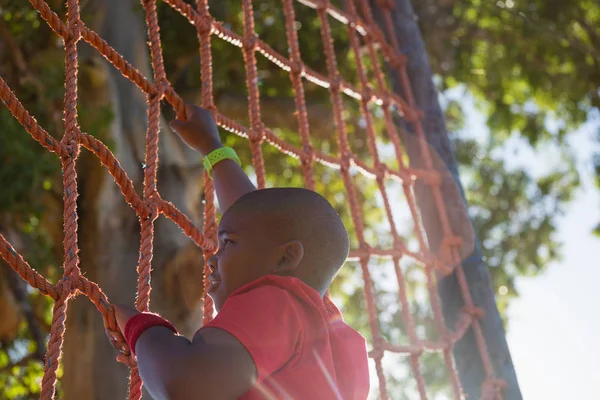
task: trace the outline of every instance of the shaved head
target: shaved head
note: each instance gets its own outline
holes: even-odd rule
[[[261,224],[264,239],[276,243],[283,243],[287,241],[297,240],[301,242],[304,248],[304,256],[294,275],[317,290],[326,289],[339,269],[347,258],[349,250],[349,241],[347,232],[338,214],[329,202],[323,197],[314,191],[298,188],[269,188],[250,192],[241,197],[227,210],[223,216],[222,222],[228,219],[249,218],[253,224]]]

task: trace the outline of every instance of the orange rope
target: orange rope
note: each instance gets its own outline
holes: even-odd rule
[[[462,314],[451,331],[445,326],[433,272],[450,273],[460,262],[458,251],[460,239],[453,234],[439,184],[441,179],[433,164],[431,152],[426,142],[421,122],[424,114],[416,108],[405,66],[406,57],[400,53],[392,18],[393,0],[377,0],[385,22],[384,28],[390,41],[376,23],[368,0],[345,0],[345,10],[338,9],[327,0],[295,0],[316,10],[319,19],[327,66],[327,76],[317,73],[303,63],[299,48],[293,0],[282,0],[289,57],[279,54],[257,36],[254,26],[254,14],[251,0],[243,0],[244,35],[236,34],[209,15],[208,0],[196,0],[196,7],[179,0],[163,0],[189,20],[196,28],[200,45],[202,89],[202,105],[211,110],[219,126],[249,140],[259,188],[265,187],[265,169],[261,146],[265,141],[289,156],[300,160],[306,188],[315,189],[314,162],[340,171],[345,187],[359,247],[351,251],[349,259],[360,261],[369,323],[373,341],[370,356],[374,358],[381,399],[389,398],[382,361],[385,352],[407,353],[421,399],[427,399],[425,380],[419,365],[419,358],[424,351],[440,351],[443,355],[455,398],[462,398],[461,389],[452,355],[454,344],[473,328],[487,378],[482,388],[484,400],[501,400],[504,382],[496,378],[479,322],[482,312],[472,301],[462,267],[455,268],[465,305]],[[154,231],[154,223],[160,214],[172,220],[201,248],[206,259],[216,252],[216,225],[213,182],[204,174],[204,227],[202,232],[172,204],[162,199],[156,187],[160,122],[160,102],[164,99],[172,105],[180,118],[185,116],[184,103],[166,78],[162,54],[155,0],[141,0],[145,12],[153,71],[153,80],[146,78],[105,41],[83,24],[79,17],[79,0],[67,0],[67,23],[63,22],[43,0],[29,0],[55,33],[63,38],[66,54],[65,100],[64,105],[65,133],[59,142],[39,126],[0,76],[0,99],[36,141],[60,157],[63,172],[64,196],[64,272],[62,280],[54,285],[31,268],[4,237],[0,234],[0,255],[28,284],[55,300],[40,399],[52,399],[55,393],[56,373],[60,360],[68,301],[79,294],[87,296],[101,313],[106,327],[125,345],[117,327],[112,307],[99,287],[82,275],[79,266],[77,235],[77,196],[76,161],[82,145],[97,156],[117,183],[125,199],[138,215],[141,229],[136,306],[141,312],[149,309]],[[109,149],[101,142],[79,129],[77,121],[77,86],[78,62],[77,41],[85,40],[146,94],[148,106],[143,198],[137,194],[131,181]],[[286,143],[262,123],[257,79],[256,52],[289,73],[294,92],[302,149]],[[250,126],[246,127],[220,113],[213,101],[211,40],[212,34],[242,49],[245,64],[249,103]],[[368,263],[374,257],[392,259],[396,274],[401,315],[409,340],[407,345],[391,344],[380,334],[377,307]],[[419,339],[409,306],[405,278],[399,264],[402,257],[410,257],[424,267],[435,321],[441,340],[437,342]],[[393,248],[384,249],[369,245],[364,234],[365,226],[350,169],[376,181],[382,197],[393,240]],[[304,90],[304,79],[329,90],[332,102],[339,152],[337,156],[323,153],[312,146]],[[429,186],[437,207],[444,236],[442,254],[450,255],[449,259],[442,259],[429,251],[413,190],[414,181],[420,179]],[[397,230],[385,184],[388,178],[401,183],[415,224],[415,232],[420,248],[418,252],[409,252]],[[342,95],[357,99],[366,127],[368,149],[374,164],[370,165],[356,158],[351,150],[343,114]],[[344,80],[338,70],[329,21],[330,17],[347,25],[351,48],[355,56],[359,87]],[[413,124],[420,142],[425,170],[405,166],[403,147],[393,120],[394,112]],[[373,118],[369,108],[371,102],[381,106],[386,129],[394,147],[399,169],[393,169],[381,162],[377,148]],[[406,95],[406,100],[387,90],[378,52],[379,50],[398,75]],[[140,399],[142,383],[136,367],[131,370],[129,399]],[[360,40],[365,42],[375,80],[375,88],[369,81],[360,50]],[[204,324],[212,319],[213,305],[210,297],[204,296]],[[205,266],[204,284],[206,287],[208,271]]]
[[[212,86],[212,63],[211,40],[211,18],[208,9],[208,0],[197,0],[197,8],[202,15],[198,21],[204,22],[197,25],[198,34],[200,45],[200,56],[202,60],[201,70],[202,82],[202,106],[214,112],[216,111],[214,104]],[[205,194],[204,205],[204,235],[215,243],[217,239],[216,208],[214,202],[214,182],[206,172],[204,174],[204,190]],[[205,324],[211,321],[213,316],[213,302],[211,297],[205,295],[203,307],[203,323]],[[210,269],[205,261],[203,283],[205,288],[209,286],[208,276],[210,275]],[[204,248],[203,256],[206,261],[215,254],[216,249]]]

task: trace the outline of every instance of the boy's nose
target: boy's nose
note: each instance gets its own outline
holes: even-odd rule
[[[215,271],[217,268],[217,259],[216,255],[214,255],[210,257],[209,258],[207,261],[208,268],[209,268],[211,273]]]

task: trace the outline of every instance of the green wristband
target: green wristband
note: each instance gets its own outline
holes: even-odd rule
[[[206,171],[212,179],[211,173],[214,166],[221,161],[226,159],[230,159],[234,161],[241,166],[241,162],[237,154],[233,148],[229,147],[222,147],[213,151],[204,157],[203,161]]]

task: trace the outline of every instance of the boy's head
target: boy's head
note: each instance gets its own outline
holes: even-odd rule
[[[241,197],[224,214],[219,225],[219,251],[207,261],[211,271],[209,292],[218,311],[229,295],[239,288],[260,277],[271,274],[296,277],[323,294],[348,255],[349,243],[347,232],[338,214],[327,200],[313,191],[297,188],[273,188],[253,191]]]

